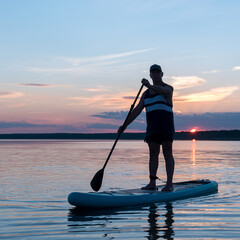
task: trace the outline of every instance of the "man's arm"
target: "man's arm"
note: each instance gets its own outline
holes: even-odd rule
[[[142,80],[142,84],[148,88],[151,89],[156,92],[165,96],[167,96],[172,95],[173,91],[173,87],[172,87],[168,85],[163,86],[155,85],[151,85],[147,79],[143,78]]]
[[[128,125],[132,123],[138,116],[142,111],[144,108],[144,99],[146,94],[146,90],[142,95],[140,100],[138,104],[132,111],[129,116],[129,117],[124,126],[120,126],[119,130],[118,129],[118,133],[120,131],[122,132],[126,129]]]

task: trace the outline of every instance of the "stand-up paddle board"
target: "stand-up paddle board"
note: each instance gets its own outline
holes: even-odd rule
[[[173,184],[174,188],[174,192],[161,192],[161,189],[165,186],[163,185],[158,186],[158,190],[152,190],[130,189],[114,191],[106,191],[97,193],[95,192],[84,193],[78,192],[73,192],[69,194],[68,198],[68,202],[72,205],[79,207],[96,208],[109,208],[118,207],[139,205],[151,203],[164,202],[172,201],[180,199],[190,198],[213,193],[218,191],[218,185],[216,181],[206,180],[192,180],[194,181],[179,182]]]

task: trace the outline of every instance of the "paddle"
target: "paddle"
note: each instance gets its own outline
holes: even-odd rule
[[[104,172],[106,166],[116,145],[119,139],[122,132],[123,131],[119,131],[116,139],[110,152],[102,169],[101,169],[96,173],[91,181],[90,185],[94,191],[99,191],[100,187],[101,188]],[[122,126],[123,126],[123,130],[130,115],[141,92],[144,85],[142,84],[141,88],[140,88],[138,93],[132,105],[131,106],[127,116]]]

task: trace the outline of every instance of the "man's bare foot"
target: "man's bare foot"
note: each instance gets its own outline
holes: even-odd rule
[[[147,186],[141,188],[141,190],[158,190],[158,187],[157,189],[156,184],[150,182]]]
[[[160,191],[167,192],[172,192],[173,190],[173,186],[171,185],[167,185]]]

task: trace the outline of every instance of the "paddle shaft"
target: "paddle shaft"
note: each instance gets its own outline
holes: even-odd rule
[[[144,86],[143,84],[142,84],[136,97],[132,105],[131,106],[127,116],[122,126],[124,127],[125,126],[128,119],[132,111],[139,96]],[[103,167],[104,170],[108,162],[115,147],[120,137],[122,132],[120,130],[120,133],[119,131],[116,139],[110,152]]]

